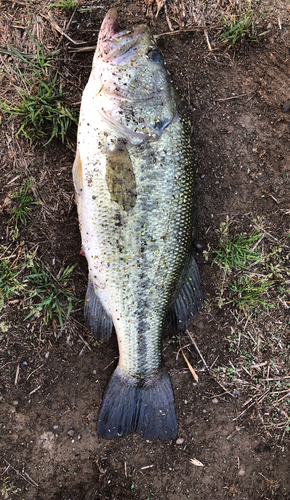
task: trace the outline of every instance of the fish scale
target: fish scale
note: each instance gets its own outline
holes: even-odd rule
[[[147,439],[168,439],[176,435],[177,429],[172,388],[161,358],[161,340],[167,312],[170,307],[176,319],[182,310],[172,303],[175,295],[185,286],[184,296],[198,309],[201,296],[199,275],[196,265],[192,264],[191,249],[194,191],[193,155],[190,123],[178,96],[171,83],[159,53],[151,55],[159,62],[150,62],[150,53],[156,49],[148,28],[142,25],[130,32],[115,33],[116,10],[111,9],[103,22],[90,78],[83,95],[78,133],[78,149],[73,170],[83,248],[88,261],[89,283],[85,309],[88,323],[95,337],[103,339],[102,328],[106,328],[108,338],[113,324],[116,331],[119,349],[119,363],[108,385],[99,417],[98,434],[108,438],[126,435],[130,432],[139,432]]]

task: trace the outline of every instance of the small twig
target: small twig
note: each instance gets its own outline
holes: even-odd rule
[[[75,41],[65,33],[63,29],[58,26],[58,25],[53,18],[51,14],[46,16],[47,15],[42,14],[42,17],[49,21],[53,27],[57,31],[63,36],[69,40],[69,41],[75,45],[78,45],[86,43],[87,42],[81,41]]]
[[[286,394],[278,400],[275,402],[277,403],[284,399],[286,397],[290,396],[290,392],[288,390],[287,394]]]
[[[148,465],[150,466],[145,466],[139,469],[141,470],[148,469],[146,468],[151,468],[155,465]]]
[[[27,475],[28,479],[26,478],[17,470],[3,457],[2,456],[3,461],[9,466],[7,467],[11,467],[18,476],[19,474],[19,476],[30,484],[34,486],[39,486],[35,481],[34,482],[26,472],[25,474]],[[31,480],[31,484],[30,482]]]
[[[232,397],[235,397],[235,395],[233,394],[224,387],[222,383],[218,380],[216,379],[218,378],[214,377],[215,382],[222,387],[222,388],[225,392],[223,394],[227,393],[228,394]],[[217,397],[219,397],[218,395]]]
[[[97,46],[86,46],[88,47],[71,48],[68,49],[70,53],[71,52],[82,52],[95,51],[96,47]]]
[[[278,204],[281,203],[270,193],[267,194]]]
[[[15,380],[14,385],[17,385],[18,379],[20,368],[20,363],[18,363],[16,370]]]
[[[29,378],[30,378],[32,374],[36,372],[38,370],[46,364],[44,363],[38,367],[29,374],[26,380],[27,382]]]
[[[34,393],[41,388],[41,385],[39,386],[30,392],[28,396],[32,395]]]
[[[124,466],[125,476],[127,479],[127,467],[126,462],[124,462]]]
[[[290,376],[285,376],[285,377],[269,378],[264,379],[260,379],[260,381],[280,381],[285,379],[289,379],[290,377]]]
[[[166,32],[156,35],[153,36],[154,39],[157,39],[162,36],[169,35],[181,34],[184,33],[198,31],[204,31],[204,27],[202,26],[198,26],[200,27],[194,27],[186,29],[182,29],[173,31]],[[207,26],[207,30],[213,29],[217,29],[221,27],[222,26],[215,25],[217,26]]]
[[[208,47],[210,52],[212,52],[212,48],[209,40],[208,34],[206,29],[205,28],[204,33],[207,43]]]
[[[225,98],[215,99],[215,101],[224,101],[234,99],[241,98],[241,97],[249,95],[250,94],[245,93],[245,94],[234,96],[229,97]]]
[[[89,350],[90,351],[91,351],[91,347],[89,345],[84,339],[81,334],[78,334],[80,338],[85,345]]]
[[[265,394],[261,396],[258,400],[253,402],[252,404],[236,417],[232,420],[234,421],[238,419],[239,418],[250,409],[253,405],[257,404],[263,400],[268,394],[270,390],[271,389],[268,389]]]
[[[170,19],[168,15],[167,6],[165,2],[164,7],[165,15],[166,19],[170,32],[173,32],[174,31],[172,27],[172,25]]]
[[[31,481],[33,485],[37,487],[39,486],[30,476],[26,471],[25,473],[24,473],[27,478]]]
[[[117,357],[116,357],[102,370],[104,371],[113,363],[114,363],[115,360],[119,358]]]
[[[213,363],[212,364],[209,369],[210,369],[211,371],[214,366],[216,362],[219,357],[219,354],[215,359]]]
[[[77,6],[76,6],[67,25],[65,29],[66,33],[67,31],[68,30],[74,16],[77,9]],[[62,34],[60,38],[57,46],[56,49],[56,51],[59,47],[63,38],[64,34]]]
[[[208,371],[209,371],[209,368],[200,351],[199,348],[198,348],[196,343],[188,330],[186,328],[186,333],[187,333],[190,339],[198,353],[200,357]]]

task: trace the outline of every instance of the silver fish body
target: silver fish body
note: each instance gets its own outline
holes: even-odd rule
[[[79,123],[77,153],[73,169],[83,249],[88,262],[89,280],[85,306],[85,318],[94,336],[102,341],[108,339],[114,326],[117,335],[119,350],[119,363],[107,387],[98,421],[98,434],[107,438],[126,435],[131,432],[141,433],[145,439],[165,439],[176,438],[177,426],[171,382],[161,360],[161,341],[166,315],[177,326],[184,327],[199,309],[201,295],[199,272],[191,253],[191,246],[194,194],[193,155],[190,124],[180,100],[164,67],[162,54],[158,50],[147,26],[141,25],[129,31],[119,31],[116,11],[112,8],[105,17],[100,32],[91,75],[83,94]]]

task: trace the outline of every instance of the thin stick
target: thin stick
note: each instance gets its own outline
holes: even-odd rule
[[[41,388],[41,385],[39,386],[29,393],[29,397],[31,395]]]
[[[275,402],[278,403],[279,402],[286,397],[290,395],[290,392],[289,392],[286,394],[278,400]]]
[[[190,32],[199,31],[203,30],[204,32],[204,27],[200,26],[201,27],[194,27],[186,29],[182,29],[168,32],[166,32],[156,35],[153,36],[154,39],[157,39],[162,36],[167,35],[172,35],[185,33]],[[221,27],[222,26],[215,25],[217,26],[207,26],[207,30],[212,29],[217,29]]]
[[[210,365],[210,370],[213,368],[219,356],[219,354],[215,359],[211,366]]]
[[[81,41],[75,41],[70,37],[66,34],[62,28],[60,28],[51,15],[48,15],[46,16],[42,14],[41,16],[50,22],[53,27],[54,28],[63,36],[69,40],[69,41],[75,45],[78,45],[86,43],[87,42]]]
[[[113,362],[114,364],[114,361],[118,358],[116,357],[103,369],[105,371]]]
[[[253,405],[257,404],[263,400],[268,394],[270,390],[269,388],[266,393],[260,397],[261,398],[256,401],[255,401],[239,415],[233,419],[233,421],[237,420],[239,418],[250,409]]]
[[[245,94],[234,96],[229,97],[225,98],[215,99],[215,101],[224,101],[234,99],[241,98],[241,97],[249,95],[250,94],[245,93]]]
[[[28,475],[27,476],[29,477],[30,481],[27,479],[17,470],[3,457],[2,456],[3,461],[16,472],[17,476],[18,475],[23,479],[28,482],[28,483],[34,486],[36,485],[38,487],[39,485],[32,480],[32,483],[30,483],[31,479]]]
[[[18,363],[16,370],[15,380],[14,384],[17,385],[18,379],[20,368],[20,363]]]
[[[69,48],[69,52],[83,52],[94,51],[96,48],[96,44],[95,46],[91,46],[75,48]]]
[[[78,334],[80,338],[85,345],[89,350],[90,351],[91,351],[91,347],[89,345],[84,339],[81,334]]]
[[[30,378],[32,374],[36,372],[38,370],[46,364],[44,363],[38,367],[29,374],[26,380],[27,382],[29,378]]]
[[[198,353],[205,366],[207,369],[208,371],[209,369],[209,368],[200,351],[199,348],[198,348],[196,343],[188,330],[186,328],[186,333],[187,333],[190,339]]]
[[[165,2],[164,7],[165,15],[168,26],[170,30],[170,32],[173,32],[174,31],[172,27],[172,25],[170,19],[168,15],[167,6]]]
[[[207,42],[208,47],[210,52],[212,52],[212,48],[210,43],[207,31],[208,30],[204,30],[204,34]]]

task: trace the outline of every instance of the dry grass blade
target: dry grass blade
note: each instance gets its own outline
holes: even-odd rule
[[[183,351],[181,349],[181,351],[186,362],[190,371],[193,376],[193,377],[196,381],[197,383],[198,381],[198,376],[193,368],[189,362]]]

